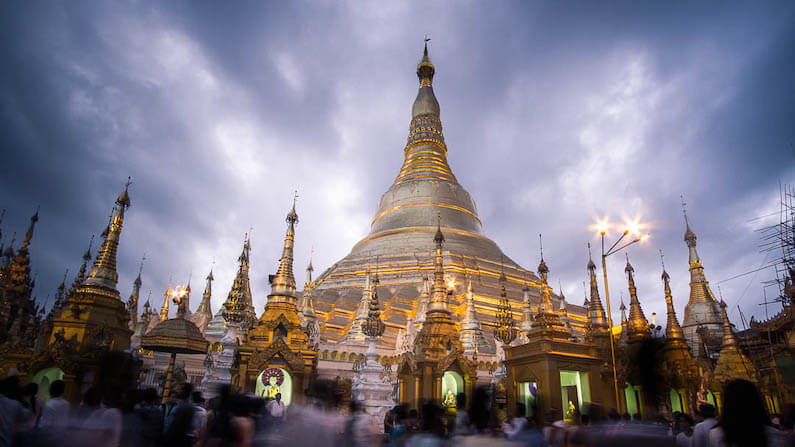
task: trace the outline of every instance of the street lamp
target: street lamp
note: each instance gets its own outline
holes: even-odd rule
[[[649,233],[639,234],[637,222],[627,225],[620,238],[605,252],[605,236],[609,226],[606,220],[597,223],[598,230],[601,236],[602,258],[607,314],[609,329],[609,337],[611,353],[611,357],[616,405],[621,413],[622,407],[619,396],[613,335],[613,326],[609,295],[606,262],[607,257],[649,237]],[[636,235],[634,239],[620,246],[619,245],[625,238],[634,234]]]

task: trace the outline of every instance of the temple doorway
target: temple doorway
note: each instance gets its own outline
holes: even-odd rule
[[[582,412],[583,403],[590,402],[590,389],[588,375],[586,372],[578,371],[567,371],[561,370],[560,375],[561,393],[564,419],[571,424],[575,419],[575,415]]]
[[[672,412],[678,412],[685,413],[687,412],[686,405],[686,401],[683,395],[682,391],[671,388],[669,391],[669,396]]]
[[[281,400],[286,406],[290,405],[292,398],[292,390],[293,388],[291,375],[285,370],[281,368],[274,367],[263,370],[258,376],[256,380],[255,391],[256,395],[267,399],[271,399],[275,398],[276,394],[281,394]]]
[[[640,387],[631,385],[632,384],[627,383],[624,392],[625,392],[626,406],[626,413],[630,415],[634,419],[638,414],[641,418],[643,416],[642,409],[640,391]]]
[[[49,391],[50,385],[57,380],[63,380],[64,374],[62,370],[58,368],[53,367],[51,368],[46,368],[39,371],[32,377],[31,382],[36,383],[39,388],[37,395],[41,400],[45,402],[51,398]]]
[[[456,410],[456,396],[460,393],[465,392],[464,387],[464,381],[462,377],[459,373],[452,371],[446,371],[443,375],[442,380],[441,399],[445,408],[449,410]]]
[[[519,382],[519,402],[525,405],[525,416],[529,418],[535,418],[538,401],[538,394],[536,382]]]

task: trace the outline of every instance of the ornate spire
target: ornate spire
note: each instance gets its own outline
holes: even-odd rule
[[[135,330],[138,318],[138,304],[140,289],[142,282],[141,278],[143,263],[145,259],[145,255],[140,262],[138,275],[134,281],[132,291],[129,298],[128,297],[127,307],[130,319],[127,326],[132,330]]]
[[[246,233],[243,248],[238,259],[239,263],[239,267],[231,289],[223,306],[223,317],[227,323],[233,323],[240,328],[245,330],[256,320],[256,316],[252,302],[249,277],[251,244],[250,241],[250,233]]]
[[[211,308],[212,286],[212,282],[214,279],[212,266],[206,278],[206,283],[202,298],[196,312],[192,315],[191,320],[203,333],[213,317]]]
[[[92,233],[88,247],[86,251],[82,256],[83,262],[80,267],[78,273],[73,282],[67,296],[69,296],[80,286],[84,283],[86,276],[87,269],[88,263],[91,259],[91,251],[93,243],[94,236]]]
[[[64,302],[66,297],[66,287],[65,283],[68,273],[68,268],[64,275],[62,282],[57,289],[53,306],[50,312],[51,316],[57,314]]]
[[[466,307],[463,319],[461,321],[461,332],[460,339],[465,353],[474,353],[478,348],[483,349],[485,346],[485,340],[482,332],[481,325],[478,319],[474,303],[474,294],[472,290],[471,278],[468,281],[466,296]]]
[[[521,332],[528,332],[532,327],[533,316],[529,294],[530,290],[526,283],[523,287],[522,317],[519,328]]]
[[[116,270],[116,255],[123,223],[125,210],[130,206],[130,199],[128,193],[128,189],[131,182],[129,177],[124,190],[118,197],[113,216],[104,236],[104,240],[98,251],[97,256],[85,282],[85,286],[93,288],[100,288],[105,289],[105,293],[109,293],[118,298],[120,293],[116,290],[118,278],[118,274]]]
[[[419,81],[419,90],[412,108],[412,117],[407,144],[404,150],[405,160],[395,183],[422,178],[432,178],[457,182],[447,162],[447,150],[444,139],[440,117],[440,107],[432,87],[432,80],[436,69],[430,60],[426,41],[423,57],[417,67],[417,74]]]
[[[669,282],[670,281],[670,277],[664,266],[662,250],[660,250],[661,260],[663,270],[661,278],[663,280],[667,312],[667,319],[665,335],[667,339],[674,340],[684,340],[684,333],[678,321],[673,303],[672,295]]]
[[[376,338],[381,336],[385,330],[385,325],[381,318],[380,313],[377,291],[379,280],[376,271],[376,275],[373,281],[373,284],[368,305],[368,313],[362,329],[365,335],[371,338]]]
[[[301,298],[301,304],[299,309],[304,317],[305,323],[316,318],[316,314],[314,309],[312,293],[313,284],[312,279],[313,267],[311,257],[306,269],[306,278]]]
[[[495,332],[495,337],[506,345],[510,344],[515,339],[517,335],[510,304],[507,298],[506,290],[505,286],[506,278],[503,271],[500,277],[501,288],[499,305],[495,317],[497,325]]]
[[[541,292],[541,310],[546,313],[550,313],[554,312],[554,306],[551,299],[548,281],[548,275],[549,269],[546,264],[543,257],[543,249],[541,235],[540,233],[539,236],[541,259],[537,271],[540,277],[542,283]]]
[[[342,341],[343,343],[352,342],[362,342],[366,340],[366,336],[363,328],[366,326],[369,313],[370,304],[372,293],[372,288],[370,278],[369,268],[365,280],[362,296],[353,321],[350,327],[346,333]]]
[[[548,283],[548,277],[549,269],[546,264],[543,257],[543,247],[541,243],[541,236],[539,233],[541,259],[537,270],[541,278],[540,292],[541,296],[539,310],[535,316],[532,326],[531,334],[537,337],[542,337],[546,336],[558,338],[568,338],[572,335],[561,320],[559,313],[554,307],[550,294],[551,289]]]
[[[160,315],[160,321],[168,320],[169,308],[169,299],[171,295],[171,286],[169,285],[164,295],[164,299],[163,304],[161,308]]]
[[[206,283],[205,287],[199,307],[197,309],[196,314],[206,314],[212,317],[211,305],[212,287],[212,283],[214,280],[213,270],[212,267],[206,278]]]
[[[628,335],[632,337],[646,337],[650,335],[650,329],[648,321],[644,314],[637,296],[637,291],[634,279],[634,269],[630,263],[627,254],[627,263],[625,269],[628,279],[628,283],[630,298],[629,318],[627,322],[628,331]]]
[[[731,324],[728,317],[725,303],[722,299],[719,304],[721,308],[722,324],[723,336],[719,356],[713,371],[713,380],[719,383],[725,383],[731,380],[739,378],[757,382],[756,371],[745,352],[741,349],[732,330]]]
[[[433,284],[430,303],[428,309],[428,314],[440,313],[449,316],[450,312],[448,307],[447,294],[447,290],[444,278],[443,259],[443,250],[444,236],[441,230],[440,216],[438,216],[437,230],[434,237],[435,247],[435,256],[434,269]]]
[[[22,248],[25,249],[30,245],[35,227],[35,226],[38,221],[38,209],[31,218],[31,221],[28,229],[26,233]]]
[[[588,300],[588,313],[590,329],[599,331],[607,330],[609,325],[606,316],[605,311],[600,300],[598,285],[595,272],[596,266],[592,259],[590,249],[590,243],[588,244],[589,254],[589,261],[587,265],[587,269],[589,273],[590,283],[590,300]]]
[[[418,306],[417,310],[415,314],[414,321],[418,328],[420,330],[426,319],[429,304],[430,300],[430,296],[429,279],[426,274],[423,274],[423,285],[420,294],[418,302]]]
[[[696,250],[696,235],[691,228],[685,208],[686,204],[683,198],[682,205],[686,228],[684,239],[688,247],[689,253],[690,291],[689,299],[685,309],[683,321],[683,330],[692,350],[696,350],[701,344],[697,333],[699,326],[714,336],[720,336],[722,321],[720,307],[710,288],[704,272],[703,264]]]
[[[722,350],[728,346],[737,346],[737,341],[733,332],[731,324],[726,310],[727,306],[725,302],[721,299],[720,303],[723,329]]]
[[[292,208],[286,217],[287,227],[283,248],[282,255],[279,261],[279,266],[276,273],[271,281],[271,292],[268,296],[267,306],[272,303],[285,303],[297,308],[296,297],[296,283],[293,272],[293,256],[295,232],[295,224],[298,223],[298,216],[295,210],[295,197]]]

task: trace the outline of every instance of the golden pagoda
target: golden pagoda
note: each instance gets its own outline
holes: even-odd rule
[[[430,60],[427,43],[417,67],[418,90],[412,106],[407,139],[403,149],[404,161],[391,186],[382,196],[370,225],[370,233],[353,246],[349,254],[333,264],[313,281],[311,289],[315,313],[322,327],[322,339],[327,342],[329,352],[346,350],[359,353],[352,348],[333,346],[346,338],[351,328],[363,321],[362,305],[368,268],[378,270],[381,282],[380,294],[386,331],[379,339],[380,350],[395,347],[398,333],[406,333],[409,319],[418,330],[425,324],[427,306],[431,304],[431,287],[425,279],[432,276],[436,265],[433,241],[440,215],[445,239],[444,249],[445,281],[458,284],[449,298],[450,319],[459,324],[465,316],[468,296],[464,290],[468,276],[476,292],[472,298],[486,341],[481,354],[493,357],[495,353],[493,330],[497,324],[496,318],[502,287],[500,276],[504,272],[506,296],[513,307],[519,309],[526,294],[533,308],[540,302],[541,286],[538,277],[506,256],[497,244],[486,236],[474,200],[453,173],[448,163],[448,149],[443,131],[440,105],[432,85],[437,69]],[[569,319],[575,332],[584,336],[587,317],[584,307],[571,305],[569,309]],[[555,306],[559,308],[559,297],[552,295]]]
[[[295,235],[295,226],[299,219],[294,204],[286,218],[287,228],[282,254],[276,274],[271,277],[271,292],[268,297],[263,314],[250,327],[238,350],[238,362],[232,369],[232,386],[242,392],[252,392],[257,395],[272,398],[279,392],[285,405],[290,405],[292,401],[301,402],[305,389],[311,386],[316,363],[317,353],[310,345],[309,335],[303,326],[298,314],[296,284],[293,272],[293,255]],[[226,318],[231,328],[247,321],[245,305],[232,302],[227,308]]]
[[[76,397],[81,383],[91,379],[91,374],[97,370],[100,357],[109,351],[121,352],[129,349],[132,332],[129,327],[129,313],[117,289],[118,274],[116,270],[116,256],[126,209],[131,205],[128,190],[130,183],[129,179],[124,190],[117,198],[111,220],[103,235],[103,240],[93,264],[84,281],[76,287],[66,299],[59,313],[52,319],[52,327],[47,335],[48,343],[33,358],[30,370],[36,371],[52,367],[60,369],[67,386],[67,396]]]
[[[698,364],[690,349],[675,312],[670,286],[670,277],[664,267],[661,277],[663,282],[667,313],[667,320],[665,334],[665,342],[662,349],[663,357],[663,363],[662,374],[668,387],[668,400],[670,407],[670,414],[677,412],[687,413],[696,408],[697,402],[696,391],[702,383],[699,377]]]
[[[722,317],[723,333],[722,343],[719,356],[713,372],[713,380],[721,387],[733,379],[745,379],[753,382],[757,382],[757,378],[754,366],[750,360],[740,347],[738,343],[727,314],[725,301],[721,300],[720,304]]]
[[[398,358],[398,393],[401,402],[406,402],[418,408],[421,401],[436,400],[448,406],[452,403],[449,396],[455,396],[459,393],[470,393],[477,378],[476,364],[465,356],[459,333],[460,325],[453,321],[449,305],[449,298],[452,294],[452,290],[448,288],[444,278],[443,246],[445,239],[441,229],[441,217],[437,216],[437,229],[433,239],[436,248],[435,252],[432,288],[424,322],[414,341],[413,352],[405,352]]]

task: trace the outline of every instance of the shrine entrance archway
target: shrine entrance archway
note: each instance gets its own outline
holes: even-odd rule
[[[31,377],[31,382],[37,384],[39,388],[37,395],[41,400],[45,402],[51,398],[49,391],[50,385],[57,380],[63,380],[64,373],[60,368],[52,367],[50,368],[46,368],[39,371]]]
[[[456,396],[460,393],[465,393],[464,382],[463,377],[458,372],[452,371],[446,371],[443,375],[442,380],[441,395],[440,397],[444,407],[450,410],[456,409]]]
[[[257,376],[255,388],[255,395],[263,397],[273,399],[277,393],[281,393],[281,400],[287,406],[291,405],[293,388],[292,377],[286,370],[276,367],[272,367],[264,370]]]

